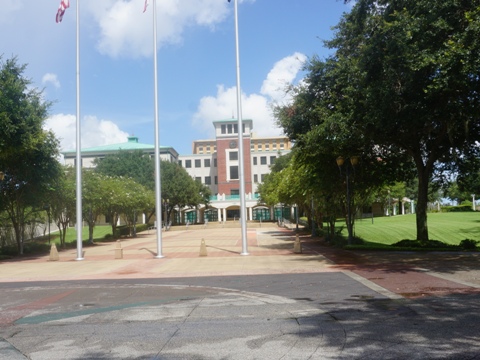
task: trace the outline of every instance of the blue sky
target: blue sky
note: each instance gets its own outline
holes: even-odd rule
[[[236,79],[234,5],[226,0],[157,0],[157,19],[160,145],[173,147],[181,154],[190,154],[193,140],[214,138],[212,121],[236,117]],[[153,0],[151,0],[147,12],[143,13],[144,0],[80,0],[80,68],[82,148],[122,142],[130,135],[138,136],[141,143],[154,144],[153,17]],[[290,101],[283,91],[286,84],[300,82],[302,62],[314,55],[326,57],[330,50],[324,48],[322,40],[332,38],[332,27],[338,23],[342,13],[350,10],[351,5],[344,5],[343,0],[239,0],[239,38],[243,117],[253,119],[255,136],[273,136],[282,134],[276,126],[271,111],[271,104]],[[75,149],[76,79],[76,45],[75,40],[76,0],[72,0],[61,23],[54,22],[60,0],[1,0],[2,8],[0,15],[0,53],[5,58],[17,55],[20,63],[28,64],[26,75],[32,79],[34,87],[44,88],[44,98],[54,102],[46,126],[54,131],[61,142],[62,151]]]

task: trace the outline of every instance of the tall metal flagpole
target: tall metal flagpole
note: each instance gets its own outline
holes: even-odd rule
[[[157,53],[157,35],[156,0],[153,0],[153,27],[154,55],[154,108],[155,124],[154,128],[155,134],[155,187],[156,197],[155,201],[156,219],[157,252],[156,258],[163,258],[162,249],[162,219],[161,196],[161,174],[160,163],[159,140],[159,125],[158,102]]]
[[[237,89],[237,107],[238,121],[239,163],[240,169],[239,173],[240,189],[240,215],[241,225],[242,247],[242,251],[241,255],[249,255],[247,244],[247,235],[246,218],[247,214],[246,210],[245,191],[244,153],[242,112],[241,97],[240,74],[239,44],[238,33],[238,1],[234,0],[235,26],[236,52],[236,67]]]
[[[84,260],[82,248],[82,232],[83,228],[82,226],[83,222],[82,211],[82,171],[81,150],[80,101],[80,67],[79,34],[79,0],[77,0],[76,3],[76,219],[77,241],[77,256],[76,260]]]

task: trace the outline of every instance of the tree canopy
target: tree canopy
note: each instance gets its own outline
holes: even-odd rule
[[[279,123],[300,148],[311,149],[316,144],[332,157],[361,155],[363,167],[372,180],[388,181],[418,178],[418,191],[416,211],[417,221],[417,240],[428,241],[427,210],[429,184],[440,176],[446,164],[452,164],[466,154],[477,151],[477,143],[480,139],[480,123],[477,118],[480,104],[480,60],[477,55],[480,51],[480,5],[478,1],[456,0],[433,1],[423,0],[357,0],[350,13],[345,14],[335,29],[335,37],[325,44],[336,52],[325,61],[313,56],[305,68],[308,72],[305,84],[295,90],[294,104],[277,108],[276,113]]]
[[[0,185],[2,195],[0,199],[2,209],[6,210],[13,226],[19,252],[23,254],[23,236],[25,229],[25,222],[30,212],[43,208],[48,201],[49,191],[53,189],[53,179],[57,178],[61,170],[60,165],[56,158],[59,154],[58,149],[58,141],[52,132],[44,130],[43,126],[48,114],[50,103],[43,99],[42,92],[31,86],[32,81],[24,76],[26,65],[19,65],[15,57],[4,61],[0,56],[0,170],[6,175]]]

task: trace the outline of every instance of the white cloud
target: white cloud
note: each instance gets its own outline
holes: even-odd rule
[[[45,84],[43,85],[50,83],[56,88],[60,88],[60,83],[58,79],[56,74],[50,73],[46,73],[42,78],[42,84]]]
[[[253,119],[254,133],[258,136],[281,136],[282,130],[276,126],[274,118],[271,109],[272,104],[279,103],[288,103],[290,100],[290,96],[286,95],[284,91],[287,85],[294,83],[306,59],[305,55],[300,53],[296,53],[278,61],[269,73],[264,81],[259,94],[252,94],[248,95],[242,92],[242,119]],[[237,118],[237,106],[236,87],[226,88],[222,85],[217,85],[217,96],[207,96],[202,98],[193,119],[193,125],[212,136],[213,132],[212,121],[231,118]]]
[[[81,128],[81,145],[82,149],[96,146],[127,142],[128,133],[121,131],[115,123],[109,120],[101,120],[94,116],[85,116],[82,121]],[[76,149],[76,116],[71,114],[56,114],[47,119],[45,126],[48,129],[52,130],[60,141],[60,145],[61,151]]]
[[[151,55],[153,51],[152,43],[153,39],[152,0],[146,12],[143,13],[144,0],[127,1],[123,0],[108,0],[100,2],[96,0],[89,0],[88,8],[97,22],[100,29],[100,38],[97,44],[97,48],[101,53],[114,57],[143,57]],[[213,29],[217,23],[223,21],[231,10],[227,1],[215,0],[163,0],[157,2],[157,40],[160,47],[166,44],[176,44],[181,43],[183,33],[187,27],[196,26],[205,26]]]
[[[289,101],[289,99],[285,93],[285,89],[295,80],[299,72],[302,68],[307,58],[305,55],[297,52],[290,56],[284,58],[277,62],[267,76],[262,85],[261,94],[268,96],[273,102],[280,102]]]

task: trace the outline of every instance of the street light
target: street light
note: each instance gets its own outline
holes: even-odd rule
[[[342,173],[342,168],[345,164],[346,173],[346,181],[347,203],[347,222],[348,240],[348,244],[351,245],[353,236],[353,229],[351,209],[351,202],[350,198],[351,196],[350,192],[349,179],[350,173],[349,171],[350,167],[355,171],[355,168],[358,164],[359,160],[359,156],[351,156],[349,160],[350,160],[350,165],[348,163],[345,163],[345,159],[340,155],[336,160],[337,165],[339,168],[341,175]]]

